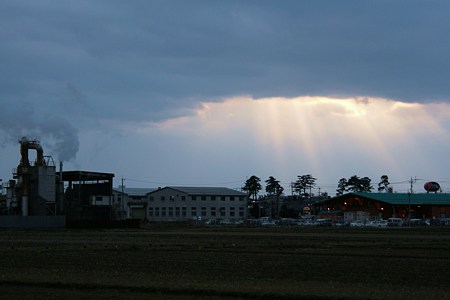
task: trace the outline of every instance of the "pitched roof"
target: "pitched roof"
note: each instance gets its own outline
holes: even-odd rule
[[[147,194],[156,190],[156,188],[125,188],[124,186],[123,191],[123,193],[128,195],[131,196],[144,196]],[[118,188],[114,188],[114,192],[115,191],[119,193],[122,193],[122,188],[120,187]]]
[[[229,188],[221,187],[185,187],[173,186],[169,186],[162,189],[166,189],[165,188],[176,190],[185,193],[189,195],[202,195],[221,196],[219,195],[228,196],[246,196],[247,194]]]
[[[351,195],[357,196],[376,201],[384,202],[389,204],[396,205],[409,205],[407,204],[416,205],[450,205],[450,194],[444,193],[415,193],[411,194],[405,193],[370,193],[359,192],[346,194],[336,198],[347,197]]]

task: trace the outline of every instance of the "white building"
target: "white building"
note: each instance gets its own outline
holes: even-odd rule
[[[147,194],[148,205],[147,214],[148,221],[177,221],[196,220],[219,219],[228,219],[232,222],[247,218],[247,194],[232,189],[220,187],[163,187]]]
[[[120,186],[113,189],[113,210],[115,213],[115,219],[141,219],[143,220],[147,218],[146,214],[148,203],[147,194],[156,190],[155,188],[128,188]]]

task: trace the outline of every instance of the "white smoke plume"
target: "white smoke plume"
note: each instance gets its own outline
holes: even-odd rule
[[[18,144],[18,140],[22,137],[25,137],[39,140],[44,149],[44,155],[56,156],[57,160],[67,161],[74,160],[79,149],[79,143],[78,130],[71,125],[66,119],[59,117],[49,116],[39,119],[28,106],[21,109],[11,110],[0,109],[0,144],[3,148],[7,144],[13,143]]]

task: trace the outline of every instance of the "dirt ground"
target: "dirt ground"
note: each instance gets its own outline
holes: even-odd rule
[[[160,225],[130,230],[0,230],[0,293],[3,299],[245,299],[446,299],[450,294],[450,228],[389,228],[385,229],[333,228],[251,228],[219,227],[185,227]]]

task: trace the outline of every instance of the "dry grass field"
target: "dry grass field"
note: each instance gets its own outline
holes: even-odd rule
[[[140,229],[126,230],[0,230],[0,294],[2,299],[224,299],[450,299],[450,228],[355,229],[351,228],[267,228],[197,227],[165,225],[155,225]]]

